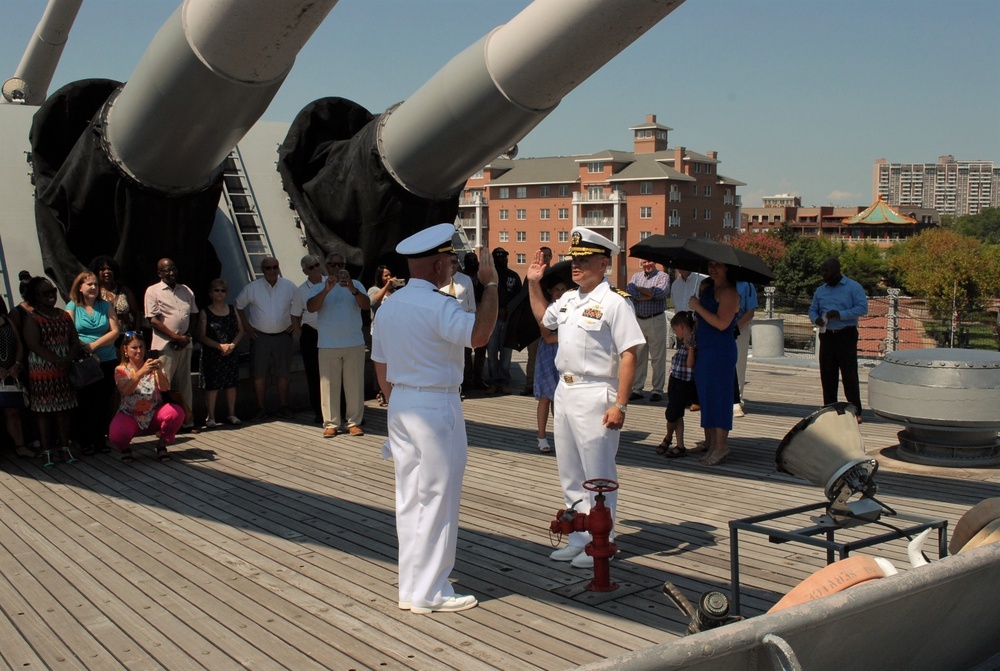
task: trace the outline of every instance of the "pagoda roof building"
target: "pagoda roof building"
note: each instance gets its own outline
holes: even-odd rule
[[[844,225],[853,225],[857,224],[868,225],[913,225],[917,224],[917,219],[902,214],[891,207],[882,200],[881,195],[879,195],[878,200],[873,204],[862,212],[843,221]]]

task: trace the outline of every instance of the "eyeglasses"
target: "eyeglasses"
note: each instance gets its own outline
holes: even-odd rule
[[[311,271],[319,267],[320,263],[315,263],[313,264],[308,266],[303,269],[306,273],[307,272]]]
[[[217,288],[212,289],[213,294],[214,293],[216,292],[227,293],[227,289],[219,287]]]
[[[279,265],[266,265],[261,268],[265,271],[273,270],[277,270],[279,269]]]
[[[327,262],[326,265],[328,267],[343,267],[346,265],[345,262]]]
[[[130,330],[125,332],[124,337],[126,339],[139,338],[143,338],[143,332],[140,330]]]

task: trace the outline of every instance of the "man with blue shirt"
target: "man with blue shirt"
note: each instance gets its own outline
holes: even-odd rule
[[[346,269],[345,256],[335,252],[328,254],[326,263],[327,277],[324,283],[316,287],[306,304],[307,310],[317,313],[318,355],[321,379],[320,386],[322,413],[325,424],[323,438],[334,438],[344,425],[351,436],[363,436],[362,424],[364,409],[364,367],[365,343],[362,328],[362,311],[370,310],[371,300],[362,284],[352,278]],[[345,400],[345,416],[342,417],[340,402],[342,388]]]
[[[858,371],[857,345],[858,341],[858,319],[868,313],[867,297],[860,284],[842,275],[840,261],[832,256],[822,263],[820,270],[824,283],[815,292],[809,312],[810,320],[820,328],[819,341],[819,363],[824,406],[838,401],[838,372],[843,384],[846,400],[857,408],[857,422],[862,422],[862,409]]]

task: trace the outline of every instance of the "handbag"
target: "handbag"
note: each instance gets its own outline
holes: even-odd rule
[[[99,362],[90,355],[73,362],[69,370],[69,378],[72,385],[78,389],[88,386],[103,379],[103,374]]]
[[[0,408],[24,408],[29,402],[28,394],[26,390],[15,377],[11,376],[0,381]]]

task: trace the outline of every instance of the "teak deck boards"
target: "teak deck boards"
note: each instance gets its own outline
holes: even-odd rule
[[[714,469],[701,466],[694,457],[668,461],[652,451],[664,434],[663,404],[631,404],[619,454],[618,556],[610,568],[618,589],[605,594],[586,591],[591,574],[549,560],[548,524],[561,506],[554,456],[537,453],[534,440],[535,400],[519,396],[470,396],[464,403],[470,441],[455,578],[459,591],[477,594],[482,605],[466,613],[417,616],[397,609],[392,463],[379,457],[385,434],[385,411],[371,402],[366,411],[366,436],[324,440],[315,424],[278,421],[182,436],[172,464],[158,464],[144,438],[133,466],[107,454],[48,469],[24,460],[0,460],[0,666],[12,669],[502,669],[560,669],[673,640],[684,633],[687,622],[662,594],[663,581],[672,581],[692,600],[707,589],[730,589],[729,521],[822,500],[822,490],[774,470],[773,451],[788,429],[820,405],[819,375],[814,369],[750,364],[747,417],[735,421],[730,461]],[[941,469],[902,464],[891,457],[899,425],[869,415],[861,429],[868,453],[880,457],[880,499],[901,511],[946,518],[951,526],[974,502],[1000,494],[1000,469]],[[824,564],[824,551],[793,543],[774,544],[758,534],[740,534],[740,566],[744,615],[764,613],[782,594]],[[907,566],[903,540],[865,550]],[[697,414],[688,414],[688,441],[700,437]],[[838,538],[864,537],[875,531],[866,528],[838,532]],[[811,523],[804,517],[773,523],[791,529]],[[936,558],[933,536],[924,551]]]

